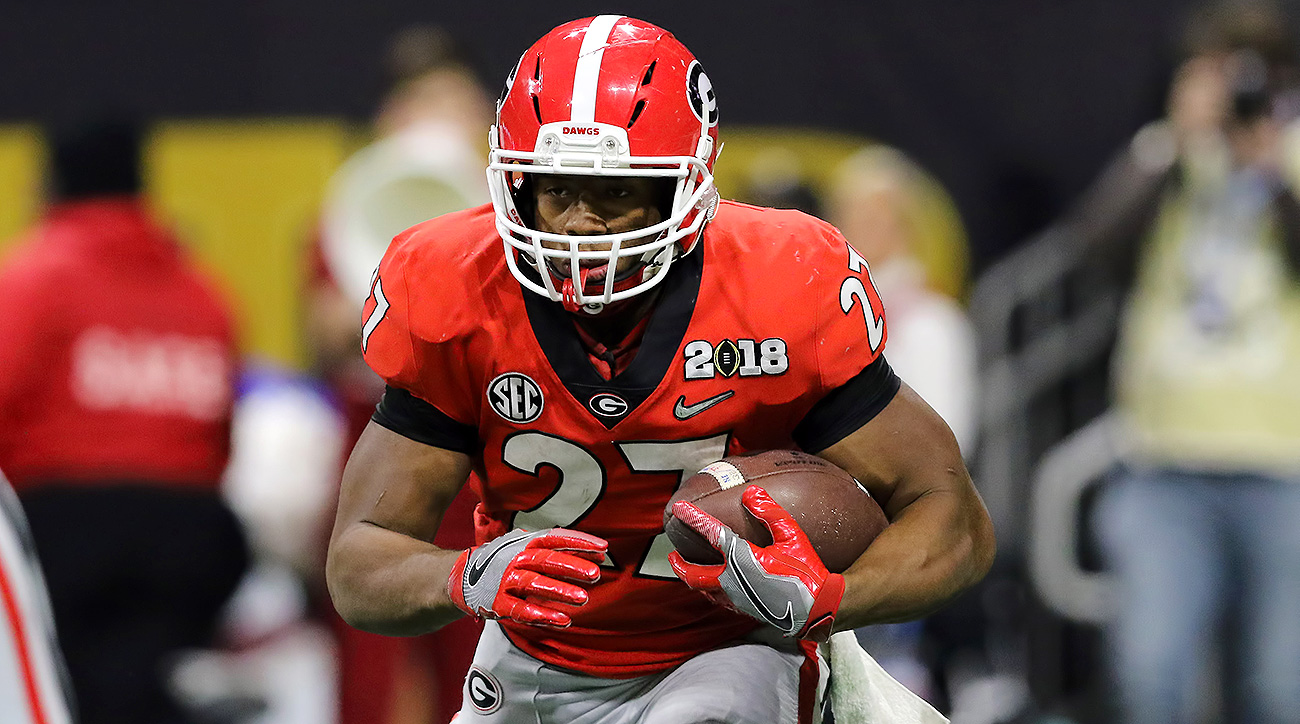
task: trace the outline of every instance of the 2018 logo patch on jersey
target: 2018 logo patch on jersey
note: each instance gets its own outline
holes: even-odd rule
[[[741,377],[784,374],[789,368],[786,342],[779,338],[770,338],[760,341],[751,339],[723,340],[715,344],[702,339],[689,342],[684,348],[685,361],[684,376],[686,380],[712,379],[719,375],[729,378],[737,374]]]
[[[499,415],[508,421],[521,424],[533,422],[541,415],[544,405],[544,398],[540,387],[529,377],[521,373],[509,372],[499,375],[490,382],[487,389],[487,397],[490,405]]]

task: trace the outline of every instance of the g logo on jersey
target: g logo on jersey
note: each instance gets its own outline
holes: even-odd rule
[[[687,70],[687,94],[690,106],[698,119],[710,126],[718,125],[718,109],[717,100],[710,81],[698,61],[693,61]]]
[[[595,395],[589,399],[588,406],[595,413],[603,417],[622,418],[629,410],[629,405],[626,400],[612,393],[603,392]]]
[[[531,423],[540,417],[544,406],[544,398],[540,387],[529,376],[515,372],[509,372],[499,375],[490,382],[487,389],[487,397],[490,405],[498,414],[508,421],[520,424]]]
[[[476,666],[472,666],[467,676],[466,683],[466,696],[476,711],[485,714],[493,713],[500,707],[503,699],[500,685],[494,676]]]

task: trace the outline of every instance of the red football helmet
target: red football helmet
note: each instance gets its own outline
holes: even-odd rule
[[[713,90],[698,61],[671,33],[649,23],[615,14],[569,22],[551,31],[525,52],[508,78],[490,134],[489,185],[509,268],[524,287],[575,309],[596,313],[610,303],[644,292],[662,281],[675,258],[694,249],[719,200],[711,172],[718,151],[717,132],[718,110]],[[671,203],[659,224],[630,232],[580,237],[542,232],[531,227],[531,188],[529,173],[650,177],[675,180]],[[613,271],[621,257],[636,257],[640,263],[628,274],[607,274],[597,289],[584,289],[579,260],[603,259]]]

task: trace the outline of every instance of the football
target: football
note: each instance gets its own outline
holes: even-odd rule
[[[847,472],[835,465],[815,456],[792,450],[772,450],[749,455],[728,457],[707,466],[683,483],[664,510],[665,532],[682,557],[691,563],[714,564],[722,562],[720,554],[699,534],[671,514],[672,503],[685,499],[725,524],[746,540],[760,546],[771,545],[772,538],[764,522],[751,514],[741,503],[742,492],[751,484],[760,486],[796,520],[829,570],[837,574],[846,570],[888,524],[885,514],[865,488]]]

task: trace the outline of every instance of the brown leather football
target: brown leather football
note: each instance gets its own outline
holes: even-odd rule
[[[815,456],[793,450],[772,450],[749,455],[728,457],[709,465],[683,483],[665,509],[665,530],[671,542],[687,561],[695,563],[721,563],[721,557],[705,539],[671,514],[672,502],[687,500],[727,525],[742,537],[760,546],[771,545],[772,539],[765,523],[751,514],[741,503],[741,494],[751,484],[764,488],[772,498],[794,517],[829,570],[839,574],[849,567],[888,524],[885,514],[867,491],[847,472],[833,464]]]

